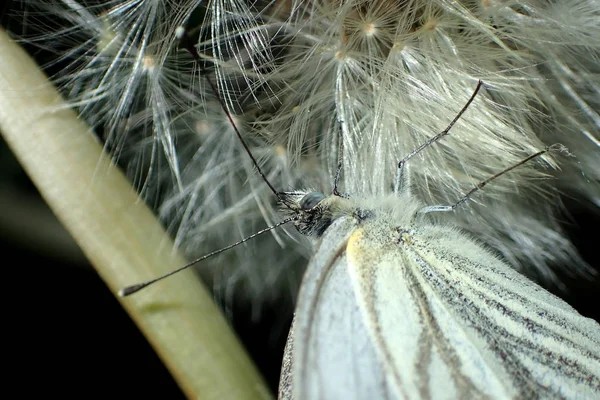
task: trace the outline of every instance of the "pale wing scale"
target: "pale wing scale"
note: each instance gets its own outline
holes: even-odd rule
[[[589,399],[600,398],[600,326],[594,321],[580,315],[570,306],[512,269],[458,230],[436,225],[396,226],[394,215],[374,216],[361,222],[349,215],[337,219],[326,231],[305,275],[286,354],[287,372],[283,373],[281,398],[306,399],[393,399],[556,398]]]
[[[286,348],[284,371],[282,375],[280,390],[280,399],[384,399],[395,399],[389,393],[385,375],[378,360],[363,321],[347,271],[344,254],[347,238],[356,224],[349,218],[342,218],[333,223],[327,231],[329,239],[322,241],[312,260],[303,280],[293,325]]]
[[[409,195],[376,199],[345,199],[330,195],[314,213],[309,213],[301,226],[308,229],[318,222],[324,229],[319,246],[310,263],[303,279],[292,331],[288,340],[282,382],[281,398],[299,400],[328,399],[508,399],[535,398],[600,399],[600,324],[582,316],[566,303],[517,272],[458,229],[415,218],[421,208]],[[327,227],[327,219],[334,222]]]
[[[396,384],[400,398],[600,398],[600,328],[595,321],[585,318],[561,300],[534,284],[500,261],[457,230],[438,226],[403,227],[403,235],[385,218],[375,218],[375,222],[362,224],[349,238],[346,255],[351,276],[368,329],[389,379]],[[406,301],[413,306],[399,305],[399,301]],[[484,266],[475,260],[485,260]]]
[[[583,317],[566,303],[535,284],[489,254],[462,234],[458,233],[461,244],[460,251],[466,253],[481,252],[479,260],[486,259],[485,265],[473,258],[463,258],[462,262],[458,259],[457,250],[446,241],[438,240],[435,244],[435,250],[426,244],[433,239],[425,235],[411,246],[420,259],[430,265],[436,265],[440,275],[444,274],[451,287],[445,293],[456,292],[474,302],[482,302],[479,308],[487,314],[486,318],[498,320],[495,324],[508,330],[520,330],[521,340],[528,342],[537,342],[547,351],[551,351],[562,357],[562,368],[567,368],[569,364],[565,357],[572,353],[580,353],[580,356],[574,356],[582,366],[579,370],[573,369],[572,374],[576,375],[583,371],[590,370],[596,373],[581,376],[600,387],[600,331],[597,321]],[[432,229],[440,236],[447,237],[458,234],[455,230],[439,227]]]
[[[507,391],[502,383],[509,377],[493,363],[490,369],[485,355],[470,346],[470,338],[465,337],[462,327],[453,320],[440,321],[435,317],[442,305],[428,298],[431,294],[423,285],[413,262],[408,254],[392,241],[393,232],[386,228],[390,240],[374,242],[369,236],[369,225],[357,229],[351,237],[347,252],[349,271],[366,322],[387,375],[397,388],[398,398],[423,399],[431,398],[440,399],[475,398],[491,397],[495,394],[499,398],[510,398],[515,392]],[[455,345],[463,348],[463,353],[459,355]],[[454,341],[447,340],[445,335],[451,335]]]

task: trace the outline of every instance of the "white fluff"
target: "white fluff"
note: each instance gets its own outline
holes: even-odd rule
[[[122,0],[91,7],[84,1],[29,1],[23,4],[59,20],[59,29],[52,31],[47,24],[36,24],[36,13],[28,13],[27,31],[39,33],[23,39],[56,52],[67,62],[55,79],[85,121],[96,127],[106,145],[175,236],[176,243],[192,257],[221,246],[250,233],[276,219],[273,199],[255,174],[218,105],[186,53],[176,49],[175,29],[185,23],[199,39],[199,51],[214,65],[213,76],[252,149],[276,187],[296,187],[301,183],[328,191],[336,161],[338,133],[341,129],[346,150],[343,190],[377,196],[390,192],[397,160],[445,127],[468,98],[480,78],[487,86],[448,137],[410,161],[414,197],[428,204],[451,202],[480,179],[511,164],[546,144],[562,142],[576,157],[545,158],[543,165],[561,167],[560,180],[533,181],[556,173],[533,163],[505,176],[486,192],[486,202],[460,211],[453,221],[497,250],[511,265],[533,275],[553,280],[552,265],[566,265],[579,273],[587,270],[555,219],[560,215],[559,189],[600,206],[599,103],[600,8],[596,0],[542,1],[358,0],[338,2],[328,0],[252,3],[228,0],[167,2],[160,0]],[[215,262],[214,283],[229,293],[247,291],[258,298],[272,293],[271,288],[297,286],[294,274],[279,274],[291,265],[301,267],[310,251],[307,245],[282,248],[286,240],[275,232],[276,240],[260,239]]]

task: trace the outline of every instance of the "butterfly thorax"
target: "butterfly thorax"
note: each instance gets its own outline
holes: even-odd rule
[[[392,195],[381,198],[362,197],[348,198],[335,195],[326,196],[322,193],[314,191],[294,191],[292,192],[282,192],[278,195],[282,213],[287,217],[295,217],[294,223],[299,232],[308,236],[320,237],[335,220],[342,217],[351,217],[359,224],[375,219],[385,221],[398,228],[405,227],[412,225],[414,217],[421,206],[408,195]]]

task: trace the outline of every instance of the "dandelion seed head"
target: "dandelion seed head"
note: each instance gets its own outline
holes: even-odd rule
[[[155,70],[156,62],[155,58],[150,55],[144,55],[143,58],[142,63],[143,67],[146,71],[151,72]]]
[[[363,24],[363,28],[362,29],[365,35],[368,36],[375,36],[377,33],[377,29],[375,25],[372,21],[368,21]]]
[[[422,29],[426,31],[431,32],[435,31],[438,25],[438,21],[435,19],[430,19],[424,23]]]
[[[267,120],[261,127],[262,135],[287,143],[291,162],[299,160],[305,143],[320,140],[317,153],[331,172],[338,133],[342,131],[346,156],[342,181],[347,191],[380,195],[389,190],[397,160],[444,128],[467,98],[477,79],[484,79],[487,89],[461,120],[449,138],[428,149],[411,161],[410,169],[416,194],[428,204],[446,203],[475,183],[561,136],[549,135],[550,131],[561,132],[552,124],[554,109],[566,109],[550,92],[546,66],[556,62],[545,47],[560,49],[565,45],[564,28],[574,33],[577,24],[566,26],[566,19],[551,5],[535,2],[526,4],[431,1],[391,2],[375,1],[296,3],[295,12],[283,24],[294,34],[282,61],[266,81],[285,77],[285,85],[273,94],[281,103],[270,125]],[[511,219],[514,224],[506,225],[506,213],[533,215],[541,229],[560,229],[551,216],[558,213],[558,187],[546,179],[553,173],[538,163],[506,177],[486,193],[484,202],[479,202],[459,216],[465,228],[472,231],[474,225],[484,225],[477,233],[505,254],[512,245],[526,249],[507,256],[517,268],[525,264],[536,265],[541,275],[549,276],[547,264],[561,258],[566,261],[575,255],[573,249],[560,234],[554,235],[555,245],[567,249],[556,258],[550,246],[542,243],[536,249],[536,237],[524,240],[533,230]],[[571,159],[546,157],[543,166],[551,168],[570,163]],[[548,209],[539,213],[528,209],[537,201],[548,203]],[[562,20],[561,28],[551,33],[558,20]],[[298,103],[311,112],[297,111]],[[545,46],[535,42],[534,37],[544,41]]]
[[[480,78],[486,87],[447,137],[418,154],[406,165],[413,193],[424,204],[451,204],[479,181],[553,142],[564,143],[576,157],[550,156],[505,175],[451,218],[497,251],[517,268],[528,266],[531,273],[553,280],[552,264],[576,264],[581,262],[556,220],[560,214],[559,190],[599,203],[600,89],[596,83],[600,70],[600,12],[594,0],[574,0],[552,3],[535,0],[524,2],[417,0],[404,1],[374,0],[246,3],[226,0],[169,2],[132,0],[113,0],[98,8],[82,2],[32,4],[58,16],[71,24],[56,32],[45,32],[35,43],[59,42],[69,49],[67,67],[55,80],[86,122],[97,128],[100,136],[190,258],[230,243],[278,219],[275,203],[237,139],[227,119],[190,56],[178,49],[177,38],[187,32],[195,39],[204,64],[243,135],[271,182],[280,189],[307,187],[330,192],[340,139],[344,148],[342,188],[347,192],[380,196],[392,190],[397,162],[413,149],[445,128],[468,98]],[[260,298],[279,285],[288,288],[296,282],[283,283],[287,265],[300,270],[311,245],[290,230],[248,243],[213,263],[218,274],[204,277],[231,296],[237,290]]]
[[[346,52],[342,50],[339,50],[335,52],[335,58],[339,60],[343,60],[347,58],[347,54]]]

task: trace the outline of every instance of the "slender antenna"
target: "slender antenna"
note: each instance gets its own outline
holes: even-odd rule
[[[453,205],[445,206],[437,205],[439,206],[431,206],[425,207],[420,211],[421,213],[454,211],[459,206],[471,198],[473,194],[482,189],[489,183],[504,174],[524,164],[529,161],[553,150],[557,149],[561,151],[566,151],[565,147],[561,145],[555,145],[547,147],[543,150],[526,157],[515,164],[499,172],[480,182],[455,203]]]
[[[281,221],[276,224],[263,229],[239,241],[220,249],[214,251],[192,261],[178,268],[163,275],[145,282],[140,283],[123,288],[119,291],[119,295],[122,297],[128,296],[154,283],[164,279],[194,265],[199,262],[228,250],[245,242],[253,238],[287,223],[293,221],[298,218],[294,216]]]
[[[176,35],[182,47],[190,53],[199,67],[201,73],[206,79],[213,93],[218,100],[230,123],[248,155],[264,181],[277,198],[281,200],[279,193],[278,193],[266,177],[242,136],[226,106],[225,102],[218,92],[216,85],[212,82],[206,69],[202,64],[202,60],[194,45],[190,40],[184,27],[178,27],[176,31]],[[297,219],[297,215],[285,219],[273,225],[263,229],[243,239],[225,247],[211,252],[163,275],[150,280],[123,288],[119,292],[119,296],[124,297],[133,294],[153,284],[192,266],[206,259],[221,253],[239,245],[264,233],[272,230]]]
[[[408,160],[428,146],[439,140],[443,137],[447,135],[451,129],[460,118],[463,114],[468,108],[475,98],[481,87],[483,83],[481,80],[479,80],[475,90],[467,102],[455,117],[445,129],[441,132],[413,150],[397,164],[399,171]]]
[[[280,199],[278,191],[273,187],[260,167],[257,161],[251,152],[248,145],[244,140],[231,115],[227,108],[223,99],[219,94],[216,86],[210,78],[209,74],[202,64],[202,60],[195,46],[190,40],[184,27],[181,26],[176,29],[176,34],[181,46],[190,53],[198,65],[200,72],[206,79],[213,93],[219,102],[243,147],[264,181],[277,198]]]
[[[338,189],[343,163],[343,132],[340,124],[339,134],[338,158],[336,172],[334,178],[334,184],[333,193],[335,196],[344,197],[339,191]]]

